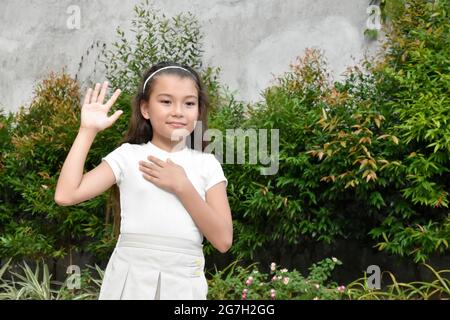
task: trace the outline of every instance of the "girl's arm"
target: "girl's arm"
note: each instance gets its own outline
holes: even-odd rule
[[[79,132],[65,161],[60,174],[56,188],[54,199],[57,204],[64,206],[74,205],[92,198],[102,193],[110,188],[115,182],[115,177],[109,165],[104,161],[97,167],[83,175],[85,161],[92,143],[97,133],[96,131],[84,128],[80,128]]]
[[[115,182],[115,177],[113,171],[104,160],[99,166],[83,175],[85,161],[88,153],[97,133],[111,126],[118,118],[122,112],[118,111],[108,118],[107,113],[119,95],[121,90],[117,90],[107,103],[103,104],[108,84],[104,82],[99,95],[100,84],[97,83],[93,91],[89,88],[86,95],[84,104],[81,113],[81,125],[77,136],[62,167],[56,188],[54,198],[56,203],[64,206],[73,205],[92,198],[100,194],[110,188]]]
[[[225,182],[219,183],[208,189],[205,196],[205,200],[203,200],[191,182],[187,180],[184,186],[177,190],[176,194],[186,209],[189,213],[200,230],[216,249],[223,253],[229,250],[232,244],[233,238],[233,230],[231,214],[226,192]]]

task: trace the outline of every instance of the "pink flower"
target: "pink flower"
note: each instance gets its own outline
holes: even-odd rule
[[[246,285],[251,285],[253,282],[253,277],[249,276],[251,277],[247,277],[249,278],[246,280]]]
[[[244,288],[242,292],[242,299],[245,300],[247,299],[248,289],[246,288]]]
[[[289,282],[289,277],[285,277],[283,280],[283,282],[286,286]]]
[[[276,295],[276,290],[275,289],[271,289],[270,291],[270,295],[272,299],[275,299]]]
[[[270,267],[271,271],[275,271],[276,267],[276,263],[274,262],[273,261],[270,265]]]
[[[339,286],[337,289],[338,292],[343,293],[345,290],[345,286]]]
[[[277,280],[277,276],[275,274],[272,278],[272,281],[276,281]]]
[[[289,270],[285,268],[281,270],[281,273],[285,273]]]

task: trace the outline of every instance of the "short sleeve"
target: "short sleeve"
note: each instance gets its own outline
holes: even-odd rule
[[[205,191],[206,191],[213,186],[218,183],[222,181],[225,181],[225,186],[229,185],[228,184],[228,181],[224,174],[221,164],[214,155],[215,154],[208,154],[207,173],[206,184]]]
[[[126,144],[123,144],[117,148],[101,159],[104,160],[108,163],[112,170],[115,176],[117,185],[118,184],[120,184],[123,179],[126,166],[126,161],[127,157],[126,152]]]

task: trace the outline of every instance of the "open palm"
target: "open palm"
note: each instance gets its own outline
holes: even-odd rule
[[[119,117],[123,112],[122,110],[118,110],[112,115],[108,117],[108,112],[117,99],[121,92],[118,88],[109,100],[104,105],[103,103],[107,90],[108,84],[105,80],[100,91],[100,85],[98,82],[95,86],[93,91],[91,87],[87,90],[84,102],[81,111],[81,127],[95,130],[99,132],[111,126]]]

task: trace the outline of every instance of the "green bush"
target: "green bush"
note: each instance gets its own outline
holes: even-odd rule
[[[398,255],[410,257],[417,262],[424,262],[433,254],[449,254],[450,218],[448,208],[450,136],[447,124],[450,120],[449,107],[449,38],[448,0],[429,2],[411,0],[407,2],[403,14],[392,18],[383,53],[377,60],[365,60],[361,67],[349,68],[345,81],[331,83],[325,62],[318,50],[307,50],[306,54],[291,66],[291,70],[277,79],[277,83],[264,91],[263,102],[244,111],[239,104],[234,103],[214,116],[216,122],[231,125],[240,119],[242,129],[280,129],[279,172],[273,176],[260,175],[260,165],[224,165],[230,184],[228,189],[234,220],[236,235],[232,251],[237,257],[252,257],[254,253],[270,245],[294,245],[300,243],[306,247],[318,241],[330,243],[337,238],[353,239]]]
[[[429,282],[418,281],[407,283],[397,282],[395,276],[389,272],[383,272],[382,276],[387,273],[392,283],[381,289],[372,289],[368,287],[366,277],[354,281],[347,285],[338,285],[334,282],[330,282],[329,277],[337,265],[342,265],[337,258],[327,258],[309,267],[309,276],[304,277],[296,270],[283,269],[272,262],[269,274],[258,271],[256,263],[245,267],[238,265],[239,261],[235,261],[222,270],[210,274],[208,290],[208,300],[266,300],[271,299],[286,300],[396,300],[417,299],[421,300],[436,299],[450,300],[450,281],[448,277],[450,270],[434,270],[431,266],[425,265],[434,275],[434,279]],[[10,261],[0,267],[0,300],[89,300],[98,299],[99,292],[104,274],[103,270],[97,266],[88,266],[82,269],[77,277],[69,276],[62,282],[52,280],[52,276],[46,263],[38,262],[34,268],[23,262],[12,265]]]
[[[373,72],[377,80],[377,85],[384,94],[383,107],[391,112],[396,121],[389,123],[389,130],[397,134],[403,145],[398,156],[400,161],[397,170],[403,179],[399,187],[404,204],[396,200],[396,209],[387,213],[380,227],[373,230],[372,235],[381,240],[379,247],[393,253],[404,255],[413,255],[416,261],[424,261],[433,252],[448,253],[450,237],[449,193],[450,143],[450,96],[448,90],[450,86],[450,59],[449,55],[450,37],[449,0],[443,0],[426,2],[417,0],[408,1],[402,14],[392,20],[391,29],[388,33],[385,48],[387,52],[385,59],[373,66]]]
[[[132,27],[130,31],[133,35],[125,35],[125,31],[118,26],[116,30],[118,40],[113,43],[112,49],[107,50],[102,60],[106,65],[107,77],[113,86],[127,92],[134,92],[139,84],[141,74],[152,65],[165,60],[176,61],[182,64],[187,64],[194,68],[200,68],[202,51],[201,47],[203,35],[200,31],[199,23],[195,16],[190,13],[182,13],[170,18],[158,12],[148,0],[144,0],[134,7],[135,16],[131,23]]]
[[[52,280],[52,275],[49,271],[48,265],[42,262],[37,263],[34,270],[25,262],[19,263],[13,266],[9,260],[7,263],[0,267],[0,300],[77,300],[98,299],[98,295],[100,289],[104,271],[97,266],[93,267],[89,266],[81,271],[79,275],[68,276],[64,282]],[[5,279],[4,275],[9,275],[9,279]],[[13,271],[14,267],[19,271]]]
[[[337,284],[328,280],[335,266],[342,263],[336,258],[331,259],[327,258],[310,267],[310,273],[308,277],[304,277],[295,269],[290,271],[284,268],[281,268],[274,263],[271,264],[271,270],[269,274],[259,271],[257,267],[257,263],[245,267],[238,265],[239,261],[235,261],[222,270],[212,273],[209,282],[208,300],[266,300],[270,299],[287,300],[338,299],[344,291],[345,286],[337,286]]]
[[[228,193],[234,221],[235,241],[231,251],[237,258],[248,257],[270,245],[311,245],[318,241],[330,243],[337,238],[354,239],[394,254],[411,257],[416,261],[424,261],[432,254],[449,254],[450,222],[448,207],[449,173],[449,64],[448,45],[449,39],[448,0],[429,2],[409,0],[402,15],[392,18],[383,55],[377,60],[367,61],[359,68],[349,69],[345,81],[331,83],[321,52],[309,50],[275,84],[263,91],[264,102],[254,105],[246,105],[223,93],[212,69],[203,70],[203,76],[214,99],[210,124],[212,128],[280,129],[279,171],[275,176],[261,176],[261,166],[246,163],[242,165],[225,164],[224,169],[229,182]],[[0,257],[29,258],[62,257],[74,251],[88,251],[101,260],[108,256],[115,243],[112,227],[108,193],[73,207],[59,207],[54,202],[53,197],[57,176],[78,130],[80,93],[76,83],[65,74],[58,76],[53,75],[37,86],[35,98],[28,109],[22,109],[16,116],[0,114],[1,151],[0,158]],[[179,16],[171,22],[145,10],[137,5],[133,32],[137,37],[132,44],[124,41],[106,56],[110,81],[117,86],[122,86],[121,78],[134,84],[139,74],[138,70],[169,52],[178,53],[189,51],[184,62],[194,66],[200,59],[200,50],[190,50],[187,42],[170,41],[171,48],[145,58],[139,52],[149,50],[147,40],[168,33],[175,37],[173,30],[184,30],[197,24]],[[114,108],[125,112],[112,129],[98,135],[87,158],[85,170],[89,170],[99,164],[101,157],[113,150],[126,131],[133,86],[121,95]],[[201,38],[196,30],[191,29],[185,36],[194,41]],[[150,31],[145,31],[145,26],[151,23]]]
[[[213,108],[219,98],[220,85],[217,80],[220,69],[211,67],[202,68],[203,36],[198,19],[190,12],[178,14],[170,18],[161,13],[147,0],[143,0],[133,8],[135,15],[131,22],[132,26],[127,35],[121,27],[117,27],[116,32],[118,39],[112,44],[112,48],[103,51],[103,55],[100,59],[106,69],[106,76],[114,88],[119,88],[124,92],[134,94],[139,85],[141,74],[153,65],[162,61],[174,61],[178,63],[188,65],[199,72],[208,90]]]
[[[431,272],[434,277],[434,279],[427,282],[423,281],[415,281],[408,283],[402,283],[397,281],[395,276],[390,272],[383,272],[381,275],[381,281],[383,281],[383,277],[386,273],[389,276],[390,284],[386,286],[383,290],[376,289],[368,287],[366,277],[354,281],[347,286],[344,297],[346,299],[355,300],[353,299],[362,300],[434,300],[450,300],[450,270],[442,270],[438,271],[433,269],[430,265],[424,264],[425,267]]]
[[[0,187],[3,191],[0,200],[0,257],[27,258],[33,259],[46,258],[61,258],[73,252],[89,252],[100,261],[107,259],[115,244],[113,217],[115,208],[109,199],[113,190],[93,199],[70,207],[59,207],[54,201],[54,191],[58,175],[78,131],[80,120],[80,94],[78,84],[66,74],[53,74],[36,86],[34,100],[28,108],[22,107],[18,114],[0,115],[1,150],[0,161]],[[127,41],[121,28],[117,29],[120,45],[116,42],[103,58],[107,71],[107,77],[114,87],[123,89],[112,110],[123,109],[125,114],[117,120],[114,127],[98,134],[86,159],[85,172],[89,171],[99,164],[102,157],[115,148],[127,130],[131,107],[132,96],[142,72],[160,60],[174,59],[194,67],[200,67],[202,39],[197,20],[190,14],[182,14],[170,19],[160,15],[149,4],[147,0],[134,7],[136,15],[132,22],[134,41]],[[206,68],[200,72],[209,91],[213,105],[218,101],[220,86],[217,80],[218,69]]]
[[[337,258],[327,258],[311,266],[307,277],[303,276],[296,270],[281,269],[273,263],[268,274],[258,270],[256,263],[245,267],[238,265],[239,261],[235,261],[222,270],[212,273],[209,282],[208,300],[266,300],[270,299],[285,300],[404,300],[412,299],[417,300],[439,299],[446,300],[450,299],[450,282],[449,278],[450,270],[434,270],[430,265],[424,265],[432,274],[434,279],[428,282],[422,281],[417,281],[406,283],[398,282],[393,274],[389,272],[382,272],[381,277],[382,289],[369,288],[367,278],[358,279],[347,285],[339,285],[328,280],[336,266],[343,264]],[[385,274],[389,276],[386,280]]]
[[[107,239],[109,227],[105,223],[104,213],[105,195],[73,207],[60,207],[54,201],[54,191],[58,174],[79,128],[80,93],[77,84],[66,75],[51,75],[36,87],[35,96],[29,108],[22,107],[9,123],[9,131],[5,138],[10,144],[2,146],[2,152],[0,178],[0,187],[3,191],[2,196],[2,222],[0,226],[0,257],[27,258],[33,259],[46,258],[59,258],[74,251],[86,250],[90,243]],[[98,152],[89,154],[85,168],[89,170],[98,165],[101,154],[106,154],[109,146],[103,144],[106,134],[96,142]],[[105,252],[93,251],[100,258],[105,257]]]

